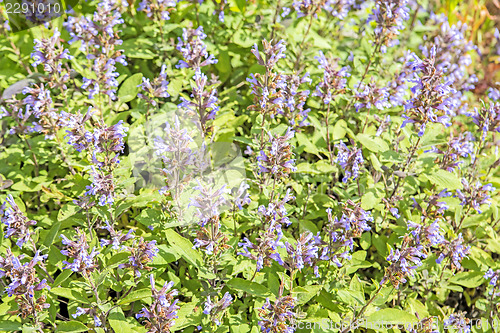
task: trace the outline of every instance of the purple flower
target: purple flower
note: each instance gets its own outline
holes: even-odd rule
[[[128,130],[128,127],[123,126],[123,121],[121,120],[113,125],[108,127],[104,126],[101,126],[95,129],[93,135],[93,141],[95,148],[95,152],[108,154],[113,153],[122,153],[124,148],[124,139]]]
[[[113,175],[113,170],[119,162],[119,154],[123,151],[125,146],[124,141],[128,128],[123,126],[123,121],[120,121],[114,125],[108,127],[103,123],[99,123],[92,134],[92,163],[90,175],[92,179],[92,184],[86,188],[89,190],[84,195],[92,195],[98,197],[98,201],[100,206],[110,205],[114,202],[115,190],[115,185]]]
[[[80,50],[86,53],[89,60],[93,60],[92,71],[95,78],[83,78],[83,82],[82,89],[89,90],[89,98],[93,98],[96,94],[103,93],[109,96],[112,100],[116,99],[116,89],[119,83],[116,79],[119,75],[115,68],[116,63],[127,65],[123,51],[116,48],[123,43],[118,35],[118,31],[115,31],[115,26],[125,23],[118,9],[118,4],[108,0],[99,3],[93,16],[92,19],[82,16],[77,18],[70,16],[64,26],[70,33],[71,38],[70,43],[81,41],[81,45]]]
[[[410,237],[406,235],[400,248],[395,250],[391,249],[391,253],[386,259],[392,264],[386,269],[386,273],[381,283],[384,283],[388,278],[396,289],[397,289],[401,283],[406,283],[406,276],[414,276],[414,270],[423,264],[421,260],[427,258],[427,255],[423,246],[416,242]]]
[[[163,137],[155,137],[154,144],[156,151],[156,155],[160,156],[165,167],[162,171],[167,179],[167,185],[160,190],[160,193],[165,193],[170,190],[172,195],[176,200],[182,192],[184,187],[190,179],[190,174],[195,162],[195,154],[189,146],[193,140],[187,130],[181,127],[179,119],[176,115],[173,126],[167,122],[165,128]]]
[[[279,233],[281,231],[280,227],[283,225],[289,226],[291,223],[287,216],[287,211],[285,205],[290,201],[296,198],[291,194],[291,190],[292,189],[288,188],[283,198],[283,199],[276,198],[268,203],[267,207],[263,205],[259,206],[258,211],[259,215],[263,216],[263,222],[270,225],[271,228],[278,228]]]
[[[357,101],[354,105],[358,113],[361,108],[372,109],[370,108],[374,107],[379,110],[381,110],[391,107],[389,100],[390,95],[388,89],[384,87],[380,88],[377,87],[375,81],[372,80],[369,84],[359,82],[355,87]]]
[[[143,270],[150,271],[152,268],[146,265],[154,259],[159,251],[156,245],[156,240],[154,240],[147,242],[141,237],[139,241],[128,247],[128,250],[132,253],[129,257],[129,263],[121,264],[117,267],[123,269],[128,268],[132,268],[136,277],[142,276],[140,271]]]
[[[16,314],[22,318],[33,318],[39,316],[42,311],[50,307],[50,304],[45,303],[47,297],[43,294],[35,298],[35,292],[50,288],[46,283],[46,279],[40,280],[35,267],[37,265],[44,267],[43,260],[47,259],[47,255],[42,255],[37,251],[29,262],[21,263],[25,255],[14,256],[9,248],[7,248],[4,255],[0,257],[0,278],[5,278],[2,282],[6,292],[9,297],[14,297],[17,304],[17,309],[8,313],[11,315]]]
[[[327,0],[323,6],[323,9],[329,13],[334,17],[335,17],[340,20],[344,20],[349,12],[350,9],[356,5],[356,1],[354,0]]]
[[[494,271],[494,270],[490,268],[485,274],[484,277],[486,279],[490,279],[490,280],[489,284],[493,286],[497,286],[498,280],[500,276],[500,270]]]
[[[390,208],[390,211],[393,216],[397,219],[401,218],[400,217],[400,216],[399,212],[397,208]]]
[[[60,39],[60,33],[56,27],[52,33],[52,37],[41,39],[43,40],[34,39],[35,44],[33,53],[31,53],[31,57],[34,61],[31,66],[36,67],[39,65],[43,65],[45,72],[49,74],[51,87],[56,86],[66,90],[64,82],[68,81],[70,77],[68,72],[62,68],[62,59],[72,59],[72,57],[67,49],[65,49],[61,46]]]
[[[259,316],[261,320],[258,322],[262,332],[272,332],[291,333],[295,331],[295,318],[298,316],[292,311],[295,306],[296,299],[291,296],[282,296],[275,300],[274,304],[271,304],[270,300],[267,298],[265,303],[259,311]]]
[[[272,227],[260,232],[254,245],[246,236],[238,245],[242,248],[243,252],[239,252],[239,254],[256,261],[256,268],[258,272],[264,267],[269,267],[275,261],[282,266],[284,263],[280,255],[277,251],[278,247],[284,247],[280,240],[282,235],[281,230],[281,226],[278,224]]]
[[[273,68],[280,59],[284,59],[286,57],[284,53],[286,50],[286,44],[284,40],[280,40],[280,41],[274,44],[264,39],[262,42],[264,50],[265,57],[262,57],[259,52],[257,44],[254,45],[251,51],[254,56],[256,57],[259,64],[269,69]]]
[[[429,122],[436,123],[440,123],[447,127],[451,125],[450,120],[451,115],[448,111],[451,109],[455,102],[455,90],[452,86],[452,81],[446,77],[444,71],[440,70],[435,67],[436,55],[435,46],[430,51],[429,57],[423,60],[419,59],[416,55],[413,55],[414,60],[408,64],[413,71],[412,76],[407,80],[415,85],[411,86],[412,97],[405,102],[405,114],[403,114],[404,121],[402,127],[406,126],[409,123],[413,123],[418,129],[418,135],[422,137]]]
[[[409,78],[413,76],[413,68],[409,65],[412,61],[414,57],[414,53],[409,50],[407,50],[404,55],[397,61],[403,65],[400,68],[395,74],[393,79],[388,83],[389,99],[390,102],[393,107],[399,107],[403,106],[406,102],[408,93],[408,82]]]
[[[407,222],[409,229],[414,229],[410,232],[414,236],[417,243],[428,244],[431,246],[436,246],[445,243],[446,241],[443,235],[443,231],[439,225],[439,219],[436,219],[431,225],[427,226],[423,226],[420,224],[409,221]]]
[[[112,248],[116,250],[123,249],[126,247],[122,245],[120,245],[130,239],[134,238],[134,230],[130,229],[126,234],[122,234],[124,233],[120,231],[119,232],[115,231],[114,227],[107,221],[109,220],[105,220],[105,224],[107,225],[101,228],[106,230],[110,233],[111,239],[112,240],[102,239],[100,241],[101,247],[104,247],[112,244]]]
[[[197,236],[194,243],[193,249],[199,248],[203,248],[207,255],[213,256],[217,256],[220,252],[225,250],[231,247],[230,245],[226,245],[229,239],[225,234],[220,231],[220,224],[218,216],[213,216],[207,220],[208,226],[201,226],[197,232]]]
[[[177,50],[179,50],[184,58],[184,60],[180,60],[176,67],[179,68],[192,68],[198,71],[201,67],[216,63],[218,62],[213,55],[209,55],[206,45],[203,41],[206,37],[203,31],[203,27],[200,26],[196,29],[189,29],[183,28],[182,38],[178,38]]]
[[[220,215],[220,210],[223,206],[227,204],[227,199],[223,196],[230,191],[223,185],[222,187],[218,188],[211,187],[207,185],[203,185],[198,182],[198,186],[194,187],[194,189],[200,192],[195,198],[191,199],[190,206],[196,207],[196,215],[200,220],[200,225],[203,226],[212,218]]]
[[[352,178],[354,181],[359,175],[360,169],[364,162],[362,150],[355,147],[351,150],[342,142],[334,146],[338,149],[337,159],[334,161],[339,164],[344,171],[344,176],[342,180],[345,183]]]
[[[156,98],[165,98],[170,96],[167,91],[169,82],[167,81],[166,74],[166,64],[162,65],[160,75],[154,79],[152,84],[148,78],[142,78],[142,83],[137,87],[141,87],[144,93],[139,93],[137,96],[142,99],[143,99],[149,104],[153,106],[157,106]]]
[[[96,327],[100,327],[102,324],[102,322],[98,315],[96,311],[93,307],[91,308],[85,308],[77,307],[77,311],[73,314],[72,315],[73,318],[76,318],[82,315],[89,315],[93,317],[94,319],[94,326]]]
[[[43,262],[47,257],[47,255],[42,255],[37,251],[31,261],[23,263],[20,262],[24,259],[24,255],[14,256],[8,247],[4,256],[0,256],[0,277],[4,277],[10,279],[5,289],[9,297],[16,296],[27,296],[30,298],[34,298],[34,292],[45,288],[50,289],[45,280],[46,279],[40,280],[35,269],[35,265],[43,266]]]
[[[65,247],[61,250],[61,254],[73,259],[73,262],[63,261],[65,265],[64,269],[70,269],[74,272],[78,272],[85,276],[87,276],[97,268],[96,257],[99,254],[94,247],[89,253],[90,247],[87,242],[85,233],[78,229],[74,241],[69,239],[65,235],[61,235],[62,243]]]
[[[170,332],[171,327],[175,324],[175,319],[178,318],[177,313],[180,307],[177,304],[178,300],[173,298],[178,295],[178,290],[170,290],[174,283],[172,282],[166,282],[160,290],[157,290],[155,286],[155,282],[153,274],[151,274],[150,279],[153,301],[149,308],[143,307],[140,312],[136,314],[136,319],[145,318],[146,327],[148,328],[148,333],[155,333]]]
[[[36,225],[38,223],[33,220],[29,220],[26,216],[20,209],[13,199],[12,195],[8,194],[5,203],[2,205],[3,209],[0,209],[0,213],[3,213],[0,219],[7,227],[5,234],[5,238],[9,238],[13,237],[18,238],[16,242],[17,246],[22,247],[25,242],[32,241],[31,236],[34,233],[29,230],[30,226]],[[6,208],[7,204],[8,203],[10,207]]]
[[[488,106],[484,106],[479,109],[475,108],[475,112],[472,116],[473,121],[479,128],[482,132],[482,141],[485,140],[488,132],[500,132],[500,102],[492,102]]]
[[[218,301],[216,302],[212,302],[210,296],[207,296],[207,300],[205,303],[205,305],[203,313],[211,316],[211,320],[217,324],[215,325],[220,325],[220,319],[219,315],[231,304],[233,299],[231,295],[227,292],[226,292],[222,298]]]
[[[494,88],[489,88],[488,91],[488,96],[492,101],[496,101],[495,102],[500,100],[500,91],[498,89]]]
[[[192,101],[188,100],[183,97],[180,97],[181,102],[177,107],[186,109],[186,113],[195,120],[195,123],[199,125],[204,133],[208,132],[207,122],[214,119],[219,109],[218,103],[217,90],[214,88],[208,88],[207,83],[208,77],[199,70],[196,70],[193,78],[195,83],[192,87],[192,93],[191,95]]]
[[[449,142],[446,146],[446,150],[442,150],[432,146],[430,150],[426,150],[425,152],[430,152],[442,155],[441,160],[439,164],[441,168],[446,170],[452,173],[463,161],[460,160],[460,157],[466,157],[471,156],[472,161],[475,159],[474,150],[474,136],[469,132],[467,132],[463,134],[462,133],[457,137],[450,136]]]
[[[307,125],[306,120],[310,109],[304,109],[305,103],[310,92],[309,90],[299,90],[299,85],[306,83],[310,84],[311,80],[308,73],[302,76],[296,75],[297,74],[286,75],[282,76],[287,83],[285,87],[281,92],[284,103],[280,104],[277,109],[277,113],[285,116],[288,120],[290,126],[297,127],[301,127]]]
[[[463,245],[463,240],[461,232],[456,239],[450,242],[446,240],[443,245],[443,249],[436,261],[440,265],[444,259],[444,258],[449,257],[452,263],[452,267],[461,268],[461,264],[462,259],[468,255],[471,247]]]
[[[354,249],[354,238],[360,237],[363,232],[371,230],[371,227],[367,224],[374,221],[370,213],[362,209],[360,205],[348,200],[344,205],[341,218],[333,217],[331,208],[326,209],[328,220],[325,228],[329,239],[327,242],[322,242],[323,247],[319,258],[322,260],[330,260],[339,267],[343,266],[340,260],[351,260],[350,252]]]
[[[347,77],[350,77],[350,68],[349,66],[338,68],[337,61],[331,58],[326,58],[322,51],[319,51],[319,55],[314,58],[319,61],[319,68],[323,70],[323,78],[318,84],[313,95],[320,97],[325,104],[329,104],[336,96],[345,92],[347,84]]]
[[[397,37],[404,28],[404,21],[410,19],[409,10],[407,6],[407,0],[376,0],[374,8],[371,15],[368,18],[368,22],[375,21],[377,25],[374,31],[375,38],[374,42],[376,45],[380,45],[380,49],[382,53],[386,52],[387,47],[391,47],[399,44],[399,41]]]
[[[30,118],[33,114],[33,110],[29,107],[25,107],[23,100],[17,100],[15,96],[14,96],[6,101],[5,106],[0,106],[0,119],[6,117],[10,117],[17,123],[9,129],[9,134],[27,134],[33,131],[31,122],[29,122]]]
[[[92,143],[93,139],[93,136],[91,132],[85,129],[85,124],[89,122],[93,113],[92,114],[90,106],[88,110],[83,116],[78,110],[78,114],[72,114],[62,111],[61,116],[60,125],[67,128],[66,133],[68,134],[64,137],[68,140],[67,143],[73,146],[77,151],[81,152],[88,149]]]
[[[251,187],[245,182],[242,182],[238,188],[233,188],[232,192],[232,196],[234,199],[234,204],[237,206],[239,210],[243,210],[243,205],[247,205],[251,203],[251,200],[247,191],[245,191]]]
[[[470,184],[468,180],[462,177],[463,190],[457,189],[456,191],[456,195],[461,201],[461,205],[465,207],[470,206],[468,207],[473,208],[480,214],[482,213],[480,206],[484,204],[491,205],[491,197],[490,192],[492,192],[496,189],[490,184],[482,185],[479,181],[474,183]]]
[[[306,0],[294,0],[293,7],[297,13],[298,18],[306,16],[313,16],[317,19],[317,15],[322,9],[334,17],[340,20],[345,19],[351,7],[355,5],[355,0],[328,0],[324,1]]]
[[[112,174],[108,174],[101,170],[97,169],[93,166],[91,168],[91,175],[92,181],[91,185],[87,185],[86,187],[88,191],[85,192],[85,196],[86,195],[98,196],[98,202],[100,206],[112,205],[114,201],[115,190],[115,186]]]
[[[276,136],[269,134],[269,143],[267,144],[265,149],[260,151],[260,155],[257,158],[260,173],[270,173],[277,179],[288,176],[291,172],[296,170],[294,164],[296,159],[292,159],[293,155],[292,148],[289,142],[294,136],[294,131],[289,128],[283,136],[276,135]]]
[[[42,84],[31,86],[23,89],[22,93],[26,95],[26,96],[23,100],[26,110],[26,116],[32,115],[36,120],[32,122],[32,126],[27,128],[28,132],[37,132],[45,134],[45,138],[52,138],[59,128],[59,120],[61,116],[53,106],[53,102],[50,91]]]
[[[262,114],[268,114],[272,117],[278,113],[283,114],[286,101],[286,77],[280,73],[275,71],[275,66],[280,59],[285,58],[285,53],[286,49],[285,42],[282,40],[275,44],[264,39],[262,42],[264,49],[264,58],[259,51],[256,43],[251,51],[257,59],[258,64],[266,67],[266,74],[262,75],[259,73],[251,74],[247,80],[250,84],[254,98],[254,104],[248,108],[257,110]]]
[[[436,53],[435,68],[446,73],[446,80],[451,81],[455,91],[453,100],[453,104],[447,112],[452,116],[456,114],[458,110],[465,110],[467,107],[466,98],[463,94],[463,92],[473,89],[478,79],[474,74],[468,75],[468,68],[472,62],[471,59],[470,51],[476,49],[475,45],[466,37],[468,26],[459,22],[452,25],[448,22],[446,16],[439,17],[431,15],[430,25],[436,24],[439,28],[434,37],[429,36],[425,36],[427,43],[420,47],[422,52],[425,57],[429,57],[434,47]]]
[[[139,5],[138,10],[145,12],[148,18],[152,18],[155,20],[160,21],[160,25],[162,20],[170,20],[170,12],[176,5],[177,1],[173,0],[142,0]]]
[[[471,325],[469,325],[469,319],[465,318],[465,314],[462,312],[456,313],[452,314],[449,317],[443,321],[444,329],[447,330],[453,329],[455,332],[460,333],[470,333],[471,331]]]
[[[492,290],[489,291],[489,294],[494,296],[492,297],[499,297],[500,295],[500,291],[497,291],[499,276],[500,278],[500,270],[496,270],[496,271],[490,268],[485,274],[484,277],[486,279],[490,279],[489,285],[493,286]],[[494,291],[496,293],[493,295]]]
[[[297,241],[295,245],[285,242],[285,246],[288,256],[288,257],[285,261],[290,270],[296,270],[301,271],[306,265],[312,267],[314,266],[314,271],[316,276],[319,277],[317,265],[315,267],[315,263],[318,258],[319,244],[321,244],[321,240],[319,238],[319,231],[317,236],[315,237],[312,233],[308,233],[303,233]]]

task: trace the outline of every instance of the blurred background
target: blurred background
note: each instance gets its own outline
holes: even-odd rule
[[[479,53],[479,59],[473,63],[473,66],[477,66],[479,81],[476,86],[475,92],[479,95],[483,95],[489,87],[500,87],[500,35],[497,30],[500,30],[500,0],[435,0],[435,8],[439,8],[438,13],[445,13],[449,18],[450,23],[462,22],[469,27],[469,40],[474,42],[477,45]]]

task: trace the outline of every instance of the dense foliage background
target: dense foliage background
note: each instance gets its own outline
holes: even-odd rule
[[[1,204],[0,273],[2,288],[0,330],[31,332],[295,332],[442,332],[499,332],[500,289],[499,172],[500,93],[497,86],[500,52],[496,2],[435,2],[404,0],[207,1],[131,0],[80,1],[69,13],[42,25],[43,16],[28,17],[40,26],[13,33],[2,6],[0,81],[0,199]]]

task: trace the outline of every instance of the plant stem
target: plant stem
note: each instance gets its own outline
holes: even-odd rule
[[[326,127],[326,134],[327,138],[326,138],[329,155],[329,161],[332,166],[333,164],[333,156],[330,139],[329,126],[329,116],[331,107],[329,102],[328,105],[325,119]]]
[[[369,61],[366,67],[362,77],[359,83],[359,88],[361,85],[364,81],[371,65],[375,56],[376,52],[377,53],[380,46],[380,43],[377,43],[375,48],[372,54],[369,59]],[[351,99],[344,109],[344,113],[351,107],[355,100],[357,100],[357,97]],[[365,123],[366,121],[368,119],[365,119]]]
[[[410,164],[410,163],[413,158],[416,151],[417,150],[421,140],[421,138],[420,136],[416,143],[412,148],[411,152],[409,155],[405,165],[402,170],[403,174],[405,172]],[[401,181],[401,179],[404,177],[398,177],[398,180],[394,189],[391,195],[388,200],[390,202],[395,194],[396,194],[398,188],[399,188]]]
[[[278,0],[277,3],[275,12],[272,23],[272,28],[271,33],[270,40],[273,40],[275,31],[275,25],[277,21],[277,18],[279,14],[279,12],[281,8],[281,0]]]
[[[300,63],[300,59],[301,59],[304,48],[304,44],[308,34],[309,34],[313,22],[314,16],[315,15],[311,15],[308,27],[300,45],[300,50],[298,55],[297,56],[294,66],[294,70],[297,71]]]
[[[495,297],[496,286],[495,286],[492,291],[491,297],[490,300],[490,311],[489,318],[492,331],[494,333],[496,332],[494,328],[494,321],[493,317],[495,306],[494,302],[493,304],[494,295]]]
[[[385,283],[381,284],[380,284],[377,290],[373,296],[371,298],[363,307],[353,318],[352,322],[354,322],[363,314],[366,309],[374,300],[381,290]],[[343,332],[340,333],[347,333],[350,329],[350,327],[348,327],[341,331]]]

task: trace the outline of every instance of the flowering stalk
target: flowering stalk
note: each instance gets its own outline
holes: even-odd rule
[[[150,279],[151,289],[153,298],[153,302],[149,308],[143,307],[141,311],[136,316],[136,318],[145,318],[145,325],[148,330],[148,333],[167,333],[171,332],[171,328],[175,323],[175,319],[178,318],[177,313],[180,307],[177,304],[178,300],[173,298],[178,295],[177,289],[170,290],[174,284],[174,282],[165,282],[164,286],[159,291],[155,286],[155,280],[153,274],[151,274]]]
[[[283,108],[284,100],[283,91],[285,88],[285,82],[284,78],[280,73],[273,70],[279,60],[285,57],[286,46],[283,39],[274,44],[272,40],[268,42],[265,38],[262,42],[264,49],[265,57],[262,57],[255,43],[251,51],[257,59],[258,64],[265,67],[266,71],[264,77],[260,73],[252,74],[247,79],[250,84],[254,97],[254,104],[249,107],[250,110],[258,110],[262,117],[260,144],[260,149],[264,148],[264,138],[265,130],[264,126],[267,114],[272,117]]]
[[[396,184],[388,200],[389,201],[391,201],[394,196],[399,188],[402,179],[405,178],[405,173],[409,167],[416,152],[419,146],[421,139],[421,137],[419,137],[416,143],[412,146],[410,150],[410,154],[409,154],[405,164],[402,169],[400,175],[402,176],[398,176],[398,179]]]
[[[362,315],[366,309],[375,299],[379,294],[382,289],[383,285],[384,287],[385,282],[379,284],[378,288],[368,302],[362,307],[358,313],[353,317],[352,322],[356,322]],[[341,333],[348,333],[351,329],[349,326],[341,331]]]
[[[310,17],[308,25],[306,31],[300,44],[299,45],[299,52],[293,67],[295,71],[299,71],[299,67],[303,52],[305,46],[305,42],[308,35],[312,26],[315,14],[314,15],[310,15]],[[315,10],[320,9],[319,3],[317,7],[313,12],[317,12]]]
[[[331,104],[335,99],[335,96],[345,92],[346,90],[347,82],[346,77],[350,77],[350,67],[348,66],[338,69],[337,61],[330,58],[326,58],[322,51],[319,51],[319,55],[314,58],[318,60],[319,64],[318,68],[323,69],[323,79],[316,87],[313,96],[317,96],[321,98],[323,103],[327,105],[327,109],[325,117],[326,129],[326,139],[329,155],[329,160],[332,165],[333,163],[333,153],[330,140],[329,123]]]

